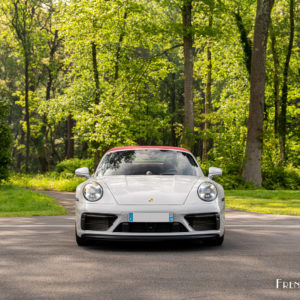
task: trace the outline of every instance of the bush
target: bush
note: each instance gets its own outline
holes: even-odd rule
[[[65,174],[66,177],[75,175],[74,174],[76,169],[82,167],[87,167],[90,169],[94,168],[93,167],[93,160],[91,159],[82,159],[75,158],[71,159],[68,159],[61,162],[57,164],[55,169],[57,173],[61,174],[61,175]]]
[[[263,186],[267,189],[273,189],[271,190],[284,188],[287,189],[296,190],[300,188],[300,171],[299,169],[292,166],[286,166],[288,167],[284,168],[281,166],[272,166],[274,167],[270,167],[263,169]]]
[[[239,173],[239,167],[238,165],[234,163],[228,164],[226,166],[222,165],[222,163],[214,161],[207,161],[204,163],[200,163],[202,171],[206,177],[208,174],[209,167],[217,167],[222,169],[223,173],[221,177],[217,177],[213,180],[221,184],[224,188],[225,189],[235,189],[242,188],[243,186],[242,176]]]
[[[8,113],[8,107],[7,103],[0,99],[0,182],[3,180],[7,179],[9,174],[9,167],[11,160],[11,155],[10,151],[11,141],[10,129],[9,125],[7,121]]]
[[[263,187],[270,190],[279,189],[287,189],[296,190],[300,188],[300,172],[299,168],[296,168],[291,165],[284,167],[272,164],[262,164]],[[242,177],[240,167],[236,163],[232,162],[227,164],[226,166],[220,162],[212,161],[207,161],[204,163],[199,162],[201,166],[203,172],[207,177],[209,167],[212,166],[218,167],[222,169],[223,173],[221,177],[214,178],[215,181],[223,185],[224,189],[253,189],[257,188],[254,184],[250,183],[244,183]]]
[[[243,184],[242,179],[243,178],[239,175],[224,174],[220,177],[217,177],[213,179],[215,181],[222,185],[224,189],[228,190],[241,188]]]

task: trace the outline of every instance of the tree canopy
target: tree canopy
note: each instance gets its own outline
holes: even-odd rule
[[[265,48],[265,84],[261,93],[262,109],[257,116],[254,109],[249,119],[249,103],[256,97],[250,93],[255,75],[261,64],[255,57],[255,32],[261,1],[203,0],[80,0],[0,0],[0,103],[8,103],[10,108],[8,117],[12,138],[13,170],[47,172],[65,158],[85,158],[93,156],[96,164],[106,150],[113,146],[132,145],[168,145],[189,147],[205,168],[208,164],[222,167],[229,176],[241,177],[245,162],[247,170],[252,152],[251,147],[258,137],[249,140],[249,135],[260,119],[259,139],[261,155],[258,162],[260,176],[267,183],[269,177],[299,166],[299,100],[300,96],[299,77],[300,64],[299,53],[300,40],[299,5],[293,0],[277,0],[270,8],[267,22]],[[243,176],[245,180],[261,185],[261,178]]]

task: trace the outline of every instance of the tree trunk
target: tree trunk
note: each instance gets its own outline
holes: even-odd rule
[[[184,57],[184,143],[187,147],[191,148],[193,147],[194,133],[194,122],[193,99],[193,90],[192,92],[193,84],[193,44],[192,21],[192,0],[183,0],[182,15],[183,25]]]
[[[17,155],[16,169],[19,171],[21,170],[22,162],[24,159],[24,155],[23,157],[22,151],[19,151]],[[21,133],[20,142],[21,145],[24,144],[25,137],[25,133],[22,127],[22,125],[20,129]]]
[[[175,82],[176,74],[174,73],[173,72],[171,76],[172,78],[172,82],[170,94],[170,98],[171,102],[170,101],[171,111],[171,142],[172,146],[177,146],[176,136],[175,129],[175,122],[176,104],[176,86]]]
[[[79,157],[82,158],[87,158],[88,156],[88,150],[89,146],[87,141],[83,141],[81,144],[81,148],[79,153]]]
[[[48,78],[46,88],[46,93],[45,100],[48,101],[51,99],[51,92],[53,84],[54,77],[53,75],[54,57],[58,46],[59,46],[58,32],[56,29],[53,34],[53,38],[49,44],[50,49],[49,56],[49,64],[47,67]],[[47,154],[47,128],[47,115],[46,112],[43,116],[43,124],[41,129],[42,135],[42,136],[39,142],[39,146],[40,150],[39,153],[40,169],[42,173],[48,171],[49,167],[49,161],[50,159]]]
[[[24,69],[25,75],[25,111],[26,131],[26,149],[25,168],[26,174],[29,170],[30,149],[30,126],[29,107],[29,54],[25,49],[24,53],[25,65],[25,71]]]
[[[47,136],[47,132],[46,128],[47,118],[46,114],[44,114],[42,119],[42,123],[43,123],[41,128],[42,136],[36,140],[36,146],[38,150],[38,156],[39,160],[40,168],[41,173],[44,173],[48,171],[49,167],[49,159],[47,153],[47,148],[44,141],[45,140]]]
[[[93,42],[91,43],[92,49],[92,57],[93,71],[94,75],[95,89],[96,89],[94,102],[96,105],[99,104],[100,96],[100,87],[99,76],[97,60],[97,51],[95,42]]]
[[[47,172],[49,168],[49,158],[47,154],[47,146],[45,141],[47,138],[47,115],[48,114],[44,113],[42,120],[43,123],[41,129],[42,136],[39,139],[38,144],[39,153],[38,153],[40,165],[40,169],[41,173]],[[50,71],[48,69],[48,80],[46,88],[46,98],[44,99],[49,100],[50,98],[50,94],[52,82],[52,75]]]
[[[243,177],[246,182],[252,182],[258,186],[262,185],[261,161],[262,157],[263,124],[264,118],[264,103],[265,81],[265,71],[266,49],[271,10],[273,6],[274,0],[257,0],[257,6],[255,22],[253,46],[251,64],[250,87],[250,100],[249,111],[248,128],[246,148],[246,163],[243,170]]]
[[[279,71],[279,62],[278,55],[276,49],[276,37],[273,28],[272,24],[272,20],[270,20],[270,28],[271,44],[273,60],[274,70],[274,75],[273,79],[274,83],[274,105],[275,111],[274,126],[274,130],[276,137],[278,133],[279,114],[280,112],[279,89],[279,75],[278,77]]]
[[[74,142],[73,133],[74,121],[71,115],[69,115],[67,119],[67,145],[66,154],[66,158],[69,159],[74,157]]]
[[[61,159],[59,155],[56,150],[55,145],[56,133],[52,131],[51,127],[49,128],[50,130],[50,136],[51,152],[52,152],[51,155],[54,159],[54,155],[55,157],[56,155],[57,161],[61,161]]]
[[[114,81],[118,81],[117,80],[119,77],[119,70],[120,60],[121,48],[123,40],[125,33],[125,28],[127,16],[127,11],[125,11],[123,19],[124,21],[123,27],[119,37],[119,40],[116,53],[115,71],[114,77]]]
[[[92,60],[94,76],[94,79],[96,91],[94,103],[97,104],[95,105],[99,104],[100,98],[100,87],[99,76],[97,58],[97,50],[95,42],[93,42],[91,43],[92,47]],[[96,141],[94,141],[93,143],[92,141],[92,146],[95,151],[94,154],[94,168],[96,169],[97,166],[100,160],[99,145],[100,144]],[[95,128],[96,126],[96,120],[95,122]]]
[[[208,63],[207,68],[207,75],[206,86],[205,101],[204,108],[205,112],[204,113],[204,137],[203,142],[202,161],[206,161],[208,157],[209,143],[208,135],[207,135],[209,128],[209,122],[208,118],[210,114],[211,106],[211,80],[212,70],[211,49],[210,39],[208,39],[207,46],[207,59]],[[212,28],[212,13],[209,18],[209,28]]]
[[[287,131],[286,126],[286,112],[287,106],[288,84],[288,76],[289,64],[293,46],[294,34],[294,0],[290,0],[290,30],[289,43],[285,62],[283,74],[283,80],[281,100],[281,111],[279,117],[279,132],[280,154],[280,159],[282,164],[284,164],[286,160],[286,135]]]
[[[239,30],[241,43],[243,48],[245,65],[248,72],[249,77],[250,76],[251,70],[251,63],[252,49],[252,45],[251,41],[248,37],[249,31],[247,31],[244,25],[243,21],[239,12],[238,13],[234,13],[235,18],[238,29]]]
[[[34,4],[27,1],[22,2],[18,1],[13,1],[13,9],[10,13],[11,17],[11,24],[16,34],[18,40],[22,46],[24,58],[24,69],[25,101],[25,111],[26,133],[26,143],[25,168],[25,172],[29,172],[30,146],[30,127],[29,104],[30,75],[29,72],[31,53],[30,36],[30,30],[32,29],[29,25],[34,18],[35,8]],[[30,6],[31,3],[34,6]]]

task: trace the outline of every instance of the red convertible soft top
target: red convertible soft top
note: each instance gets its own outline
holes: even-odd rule
[[[172,150],[183,151],[191,153],[190,151],[184,148],[179,147],[165,146],[128,146],[126,147],[116,147],[111,149],[107,151],[107,153],[109,152],[121,150],[128,150],[145,149],[157,149]]]

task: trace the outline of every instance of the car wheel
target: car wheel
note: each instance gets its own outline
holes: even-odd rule
[[[210,246],[221,246],[223,243],[224,239],[224,235],[222,236],[210,239],[207,241]]]
[[[77,235],[77,232],[75,228],[75,233],[76,241],[78,246],[85,246],[89,244],[89,242],[86,238],[80,237]]]

